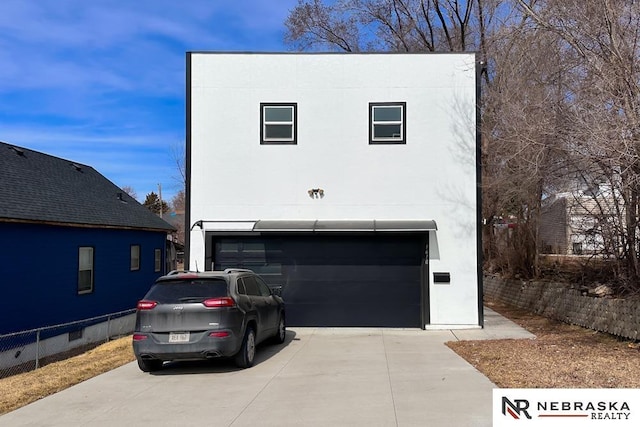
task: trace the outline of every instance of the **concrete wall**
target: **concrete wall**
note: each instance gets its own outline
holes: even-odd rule
[[[188,121],[190,226],[200,220],[232,221],[270,219],[431,219],[437,221],[438,231],[430,235],[430,270],[451,272],[451,283],[447,286],[430,284],[430,311],[432,324],[478,324],[477,259],[476,63],[474,54],[269,54],[190,53],[189,57],[188,96],[190,103],[190,117]],[[260,106],[262,102],[297,102],[297,145],[260,145]],[[406,102],[406,144],[369,144],[369,102]],[[190,268],[204,265],[204,229],[194,228],[190,234]],[[324,198],[309,198],[308,189],[323,188]]]
[[[110,318],[106,317],[98,323],[79,329],[75,324],[58,327],[43,328],[42,330],[33,330],[29,332],[0,336],[0,374],[4,370],[12,372],[11,367],[29,367],[42,366],[42,359],[62,353],[83,346],[107,341],[111,338],[131,333],[134,329],[136,313],[131,314]],[[81,331],[81,335],[78,339],[70,340],[69,333],[64,331],[74,327],[74,331]],[[15,374],[21,370],[14,370]]]
[[[635,340],[640,338],[640,305],[637,300],[589,297],[581,294],[579,290],[571,289],[564,283],[512,280],[506,280],[492,275],[484,276],[484,295],[489,298],[571,324],[579,325],[588,328]]]

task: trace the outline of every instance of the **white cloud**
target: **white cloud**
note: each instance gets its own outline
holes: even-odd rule
[[[185,52],[200,50],[224,51],[231,50],[253,51],[282,49],[281,42],[286,15],[298,0],[191,0],[180,2],[171,0],[0,0],[0,7],[0,107],[0,140],[91,165],[117,184],[134,186],[140,198],[162,183],[170,194],[177,174],[170,146],[184,141]]]

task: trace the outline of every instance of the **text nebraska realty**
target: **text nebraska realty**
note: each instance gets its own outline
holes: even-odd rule
[[[628,420],[631,413],[629,405],[625,400],[620,402],[614,401],[583,402],[581,401],[538,401],[537,404],[538,417],[555,417],[578,416],[594,419],[611,420]],[[508,398],[502,397],[502,413],[505,415],[509,414],[517,419],[523,416],[531,420],[528,410],[530,405],[529,400],[521,399],[515,399],[511,402]],[[575,414],[580,412],[588,412],[591,414]],[[567,415],[566,412],[571,412],[575,415]]]

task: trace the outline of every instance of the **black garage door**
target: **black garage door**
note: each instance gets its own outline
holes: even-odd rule
[[[291,326],[334,326],[421,327],[421,271],[425,249],[425,239],[420,235],[316,235],[269,236],[233,238],[211,236],[211,249],[215,270],[231,267],[249,268],[261,274],[271,286],[281,286],[287,309],[287,323]]]

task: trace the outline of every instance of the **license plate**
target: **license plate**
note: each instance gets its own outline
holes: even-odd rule
[[[184,333],[173,333],[173,332],[169,334],[169,343],[185,343],[189,342],[189,336],[190,334],[188,332]]]

